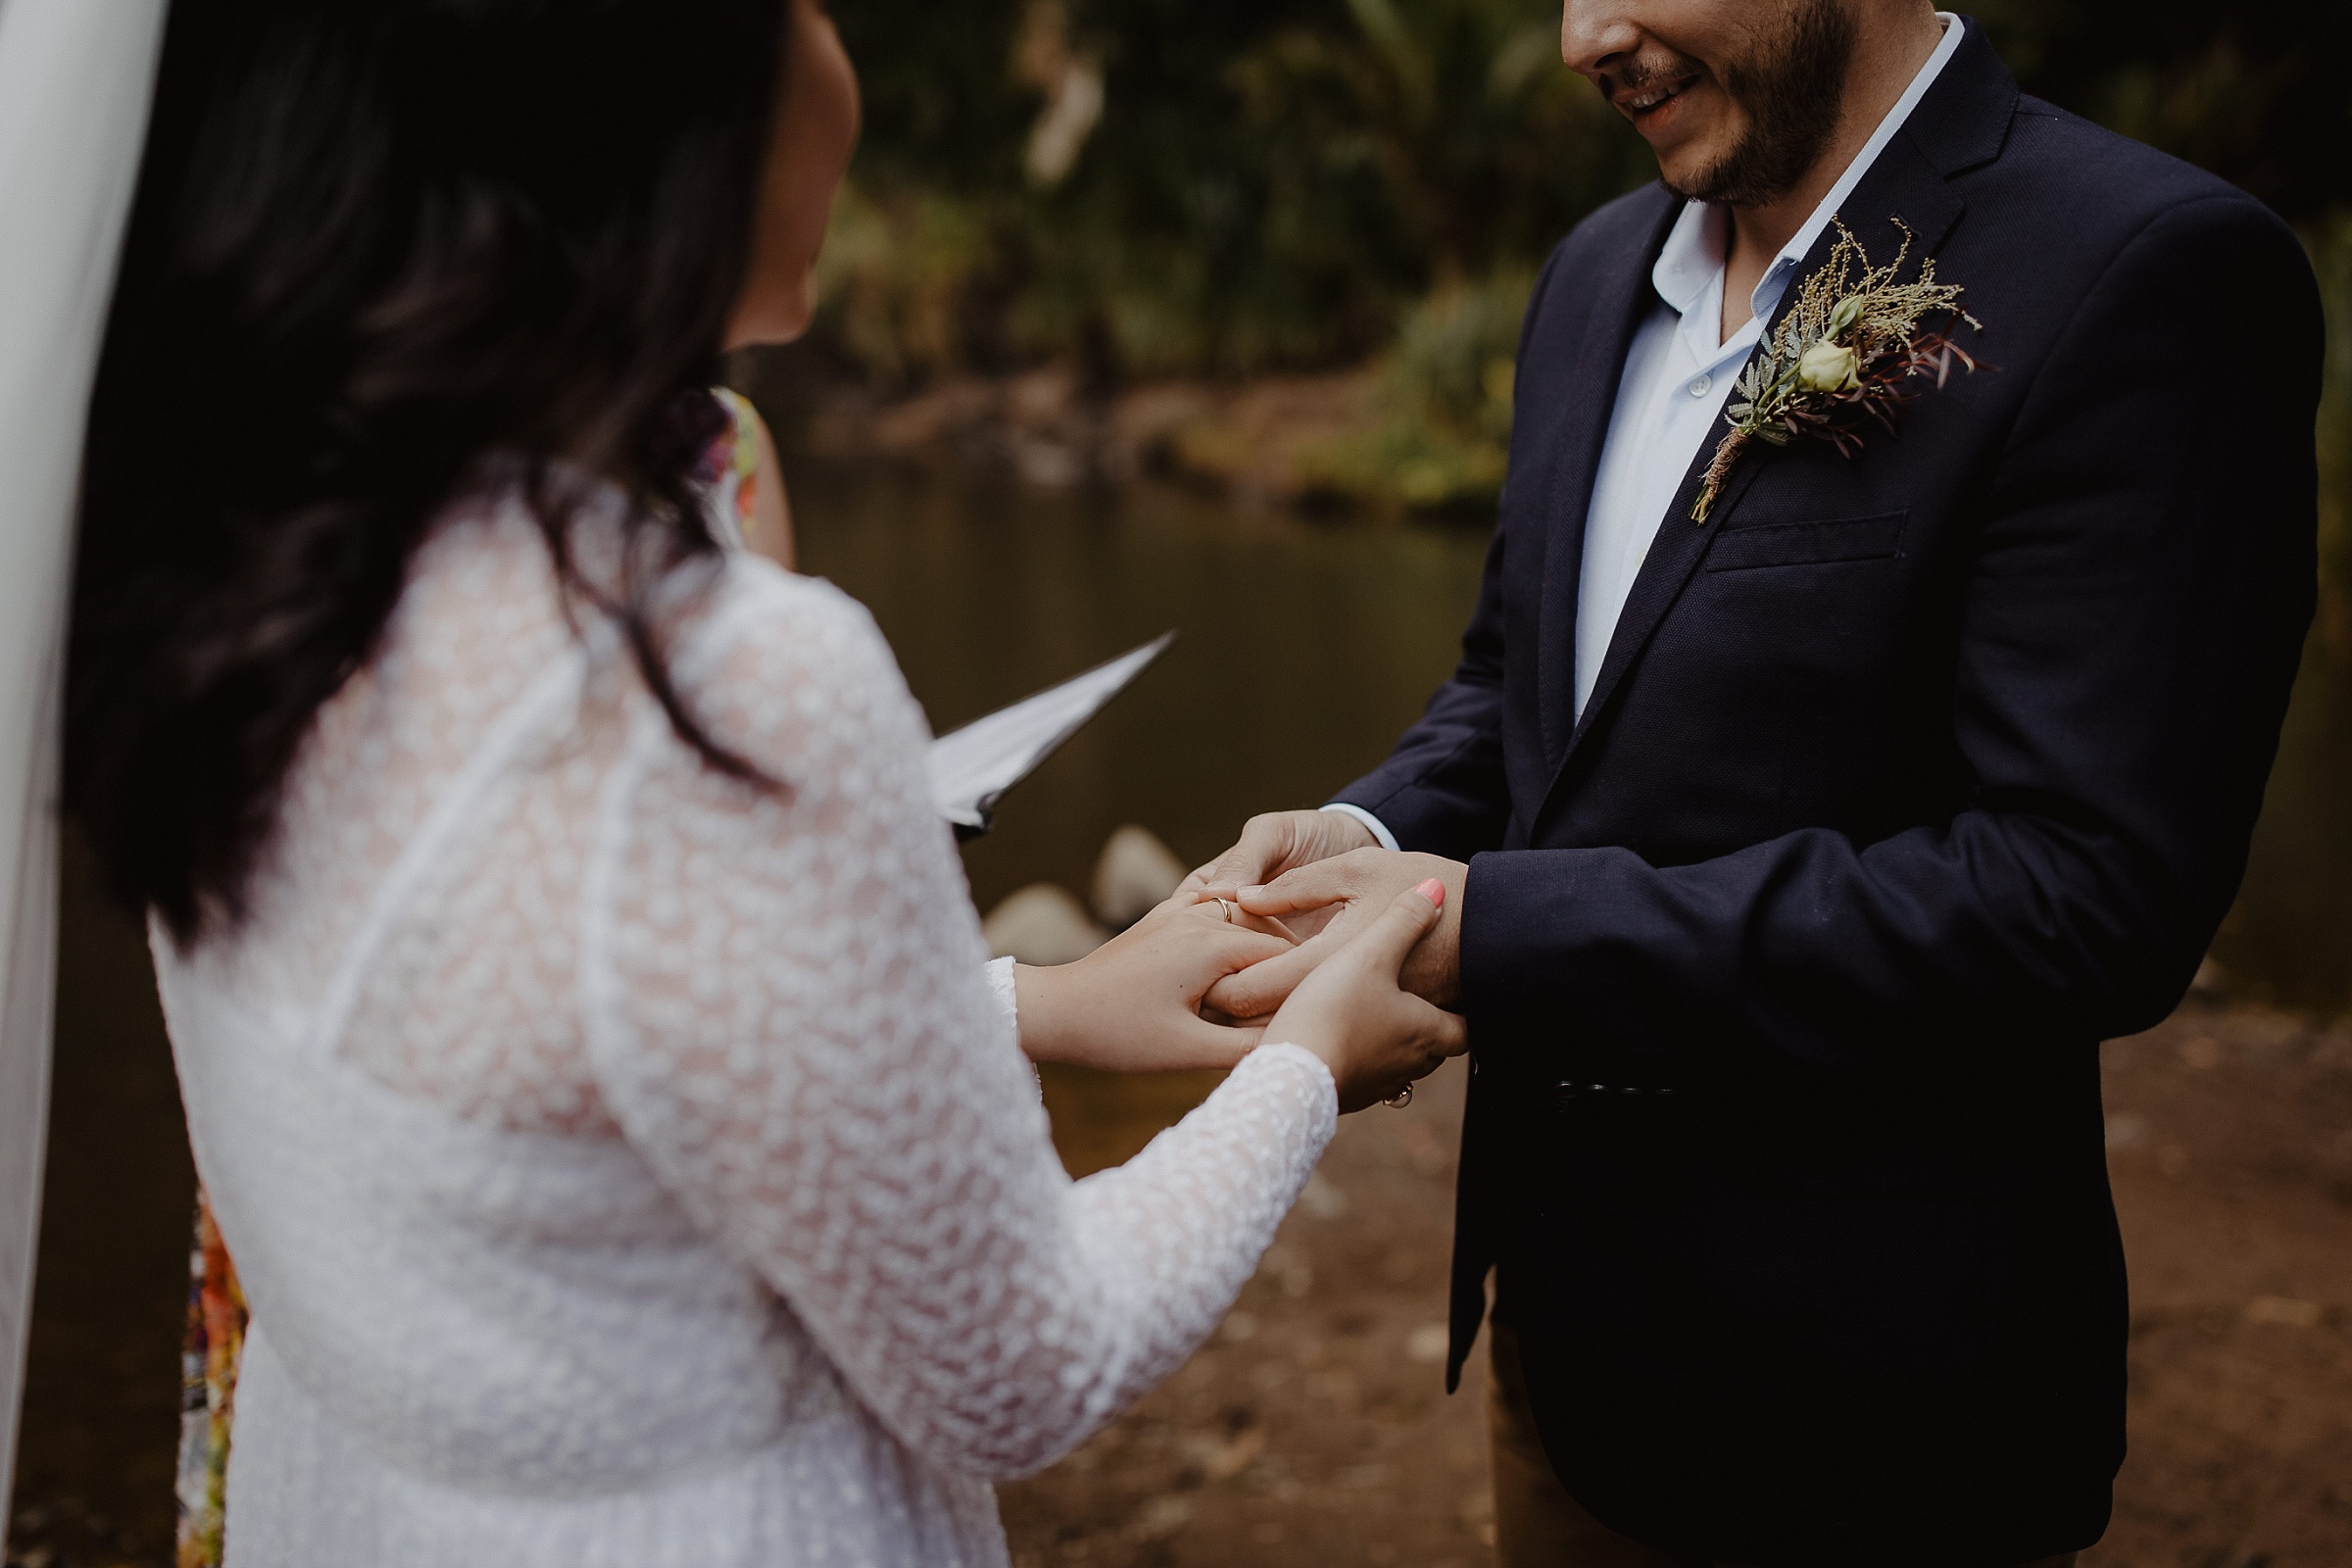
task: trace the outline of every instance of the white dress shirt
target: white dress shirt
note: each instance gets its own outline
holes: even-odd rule
[[[1726,339],[1720,332],[1730,235],[1730,214],[1721,206],[1689,202],[1671,231],[1650,275],[1657,300],[1637,331],[1627,356],[1589,504],[1580,577],[1574,668],[1576,715],[1581,720],[1624,607],[1659,527],[1701,445],[1716,428],[1733,385],[1804,259],[1962,43],[1965,22],[1955,14],[1936,13],[1944,30],[1939,44],[1810,217],[1775,257],[1750,295],[1751,319]],[[1327,808],[1363,821],[1385,848],[1397,849],[1394,835],[1372,812],[1337,802]]]

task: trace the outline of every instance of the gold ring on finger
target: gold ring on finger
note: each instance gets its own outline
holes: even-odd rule
[[[1233,906],[1231,902],[1221,897],[1212,899],[1219,908],[1222,919],[1227,923],[1233,923],[1234,919]]]
[[[1382,1103],[1393,1108],[1402,1109],[1412,1102],[1415,1086],[1408,1080],[1394,1096],[1384,1100]]]

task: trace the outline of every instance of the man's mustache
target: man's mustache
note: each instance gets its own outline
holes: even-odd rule
[[[1602,74],[1604,95],[1613,102],[1660,87],[1699,78],[1707,74],[1697,62],[1671,53],[1665,54],[1645,54]]]

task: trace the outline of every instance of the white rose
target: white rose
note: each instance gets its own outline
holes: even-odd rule
[[[1852,389],[1858,385],[1858,358],[1852,349],[1824,339],[1806,350],[1798,362],[1797,379],[1800,386],[1811,392],[1829,393]]]

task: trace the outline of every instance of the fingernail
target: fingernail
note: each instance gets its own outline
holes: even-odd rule
[[[1246,901],[1262,897],[1265,892],[1265,884],[1243,887],[1237,891],[1237,898]]]
[[[1433,877],[1422,882],[1414,890],[1442,910],[1446,898],[1446,886],[1441,880]]]

